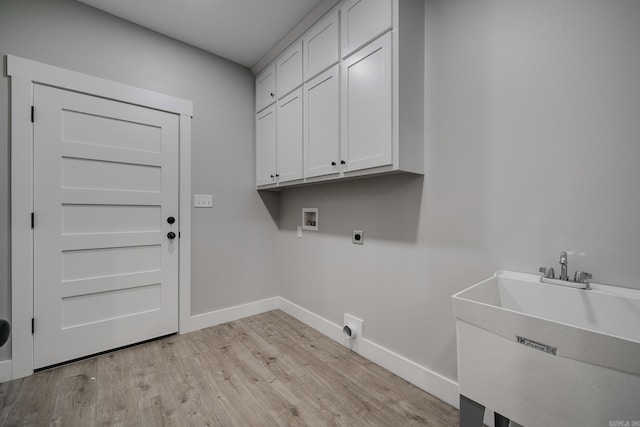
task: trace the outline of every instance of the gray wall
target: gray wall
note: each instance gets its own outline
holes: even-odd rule
[[[366,337],[452,379],[456,379],[455,332],[450,295],[502,269],[536,273],[539,265],[557,266],[560,250],[569,250],[570,270],[580,269],[592,272],[595,281],[640,288],[640,97],[640,1],[571,0],[553,1],[472,0],[426,0],[426,86],[427,90],[425,151],[426,173],[423,177],[393,176],[288,190],[282,194],[280,243],[282,274],[280,295],[340,325],[345,311],[364,319]],[[303,207],[319,207],[319,231],[295,238]],[[351,229],[364,229],[364,246],[351,245]]]
[[[197,314],[275,296],[278,291],[276,254],[273,248],[277,238],[277,226],[259,195],[255,192],[253,107],[254,103],[253,77],[248,69],[129,23],[72,0],[0,0],[0,55],[11,54],[183,98],[193,100],[194,116],[192,123],[192,189],[194,193],[208,193],[214,195],[214,209],[193,209],[192,280],[192,313]],[[9,111],[9,79],[5,77],[0,80],[0,231],[0,318],[9,316],[9,152],[8,125]],[[0,360],[8,358],[6,346],[0,353]]]

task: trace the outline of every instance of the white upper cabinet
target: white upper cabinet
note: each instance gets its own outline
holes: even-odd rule
[[[277,181],[279,183],[302,179],[303,175],[303,89],[299,88],[289,95],[279,100],[277,104],[277,142],[276,146],[277,168]]]
[[[392,0],[344,0],[340,7],[341,14],[342,58],[346,57],[358,49],[387,31],[392,28],[393,23],[392,18]],[[406,0],[397,0],[401,2]]]
[[[273,105],[256,115],[256,185],[259,186],[276,183],[276,106]]]
[[[339,115],[339,77],[338,64],[304,84],[304,174],[305,178],[339,173],[340,154]]]
[[[393,137],[392,124],[392,33],[387,33],[343,61],[341,65],[342,139],[341,160],[346,162],[342,169],[346,172],[392,164]]]
[[[334,65],[337,64],[340,58],[339,49],[339,10],[335,9],[309,29],[303,37],[304,59],[304,80],[307,81]]]
[[[301,38],[282,53],[257,78],[257,89],[278,76],[275,106],[268,90],[263,90],[263,98],[257,97],[257,149],[258,189],[276,189],[294,185],[399,172],[424,174],[425,150],[424,130],[425,120],[424,84],[425,68],[425,0],[341,0],[333,9],[303,32]],[[300,71],[296,66],[301,63],[303,85],[300,92]],[[302,146],[299,140],[302,125]],[[302,175],[299,169],[302,157]],[[264,115],[268,110],[273,116]]]
[[[298,40],[284,52],[280,56],[276,61],[277,89],[278,99],[289,94],[293,90],[301,86],[303,82],[303,71],[302,67],[303,61],[303,57],[302,40]]]
[[[271,105],[276,102],[276,66],[274,62],[266,68],[256,77],[256,113]]]

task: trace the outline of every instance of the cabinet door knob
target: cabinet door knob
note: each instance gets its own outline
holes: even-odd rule
[[[167,235],[168,239],[172,240],[175,239],[176,235],[174,232],[169,232]]]
[[[167,222],[170,224],[174,224],[175,222],[175,218],[171,216],[167,218]]]
[[[278,177],[281,175],[277,174],[275,176],[276,178],[280,178]]]
[[[273,98],[275,96],[274,93],[270,93],[270,96]]]
[[[336,166],[336,162],[334,161],[332,162],[331,163],[332,166]]]
[[[346,161],[342,160],[341,159],[340,164],[344,165],[345,163],[346,165]]]
[[[275,176],[272,174],[269,176],[273,179]]]

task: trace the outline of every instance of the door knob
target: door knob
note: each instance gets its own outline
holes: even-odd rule
[[[174,232],[169,232],[167,235],[167,237],[171,240],[175,239],[176,235]]]
[[[332,161],[331,164],[332,166],[336,166],[336,162],[334,161]]]
[[[342,160],[341,159],[340,164],[344,165],[345,163],[346,165],[346,161]]]
[[[175,222],[175,218],[171,216],[167,218],[167,222],[170,224],[174,224]]]

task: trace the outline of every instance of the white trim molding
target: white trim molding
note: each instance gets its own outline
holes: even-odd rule
[[[458,383],[439,374],[371,341],[363,337],[359,338],[357,353],[445,402],[454,407],[459,408]],[[280,297],[280,309],[290,315],[341,344],[346,345],[342,331],[342,327],[292,302]]]
[[[177,114],[193,115],[193,105],[190,101],[113,81],[85,74],[11,55],[7,55],[7,74],[12,77],[21,77],[27,79],[31,83],[37,83],[71,90],[104,98]]]
[[[8,381],[12,379],[12,360],[3,360],[5,361],[0,361],[0,383]]]
[[[284,298],[280,297],[280,301],[279,308],[286,313],[337,342],[342,343],[343,339],[342,326],[334,323]]]
[[[179,169],[180,191],[180,258],[179,262],[180,276],[180,329],[185,318],[190,317],[190,246],[191,238],[190,201],[191,161],[190,124],[193,108],[192,102],[182,99],[29,60],[7,54],[7,74],[11,79],[11,281],[12,358],[9,364],[2,364],[2,369],[11,368],[11,378],[16,379],[33,374],[33,337],[31,331],[31,321],[33,317],[33,232],[30,219],[33,208],[33,125],[31,121],[31,110],[34,84],[42,84],[180,115],[180,160]]]
[[[33,128],[30,119],[30,109],[33,97],[33,83],[29,78],[10,74],[11,78],[11,286],[11,321],[12,333],[10,338],[12,347],[12,379],[31,375],[33,371],[33,337],[31,333],[31,320],[33,316],[33,233],[30,223],[30,216],[33,209]],[[12,61],[10,56],[7,61]]]
[[[273,297],[266,299],[248,303],[196,315],[190,317],[187,327],[183,332],[182,328],[180,333],[184,333],[206,328],[233,321],[274,310],[279,309],[280,297]]]
[[[180,114],[179,137],[179,169],[180,173],[179,180],[179,268],[179,333],[185,333],[188,327],[191,316],[191,121],[192,117],[187,114]]]

